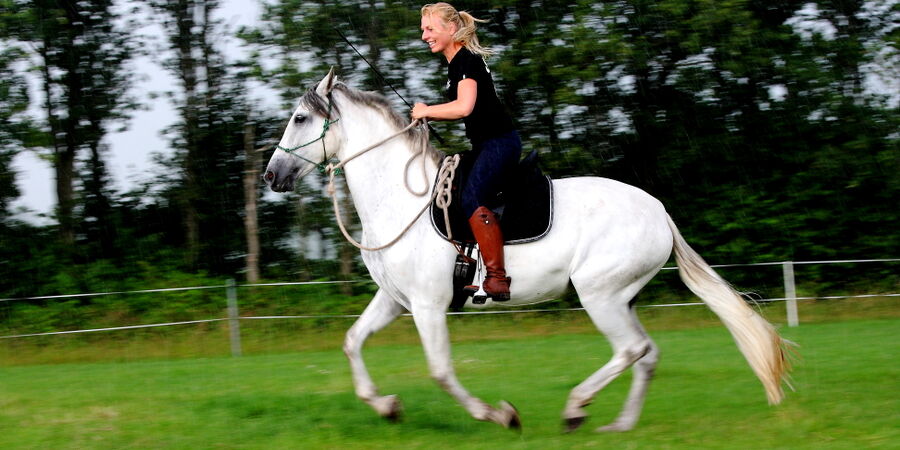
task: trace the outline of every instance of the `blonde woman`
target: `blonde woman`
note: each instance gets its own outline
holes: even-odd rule
[[[432,53],[441,53],[448,63],[447,103],[431,105],[416,103],[411,114],[413,119],[446,120],[463,119],[467,136],[471,142],[475,160],[462,192],[462,205],[480,249],[487,273],[483,286],[484,292],[497,301],[509,300],[510,278],[506,276],[503,249],[503,238],[497,216],[489,208],[519,160],[522,152],[520,139],[508,114],[500,102],[484,58],[493,52],[480,45],[476,33],[477,23],[482,21],[465,12],[458,11],[448,3],[426,4],[421,11],[422,40],[427,43]]]

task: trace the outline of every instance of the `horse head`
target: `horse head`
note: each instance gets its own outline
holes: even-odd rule
[[[310,89],[300,100],[299,105],[288,122],[282,137],[268,164],[263,178],[274,192],[284,192],[293,190],[297,179],[304,176],[317,167],[322,167],[339,149],[342,140],[337,137],[334,124],[338,121],[337,115],[338,111],[333,102],[332,93],[337,82],[333,67],[314,89]]]

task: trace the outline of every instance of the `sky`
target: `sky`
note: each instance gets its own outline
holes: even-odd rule
[[[174,78],[160,66],[147,58],[141,58],[132,63],[135,70],[140,76],[131,91],[148,109],[134,113],[126,131],[113,133],[107,136],[104,142],[110,147],[106,157],[107,168],[114,181],[113,188],[119,191],[126,191],[137,183],[148,180],[155,173],[153,159],[155,153],[171,154],[167,139],[162,134],[162,130],[171,125],[177,120],[176,112],[169,99],[161,96],[151,100],[151,94],[177,90],[178,86]],[[51,213],[56,203],[55,184],[55,175],[50,162],[41,158],[33,151],[20,152],[13,162],[13,166],[17,172],[17,185],[22,195],[13,205],[13,211],[25,208],[29,212],[17,214],[17,217],[39,224],[54,223],[47,215]],[[232,31],[243,25],[252,25],[257,21],[261,10],[260,0],[223,0],[217,16],[225,22],[227,28]],[[234,37],[223,42],[226,57],[234,58],[242,53],[239,41]],[[274,108],[278,107],[274,97],[264,92],[254,93],[254,97]],[[30,88],[32,100],[40,98],[40,90],[36,80],[32,80]],[[161,28],[149,26],[140,31],[146,34],[162,36]],[[32,114],[36,117],[43,117],[43,112],[36,108]],[[126,1],[122,6],[126,7],[140,2]],[[157,39],[157,45],[163,44]]]

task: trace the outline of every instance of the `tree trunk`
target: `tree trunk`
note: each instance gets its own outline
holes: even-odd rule
[[[52,80],[49,67],[48,49],[52,47],[52,42],[45,38],[43,45],[39,50],[41,57],[44,62],[42,69],[43,85],[47,115],[50,128],[50,137],[53,147],[53,163],[56,176],[56,190],[57,198],[56,217],[59,224],[59,238],[65,249],[72,249],[74,244],[74,225],[73,217],[74,199],[73,190],[74,154],[59,138],[61,131],[60,121],[56,114],[52,91]]]
[[[97,140],[93,140],[90,144],[90,158],[87,164],[89,171],[87,178],[83,180],[84,197],[84,216],[96,218],[96,223],[86,229],[89,240],[96,240],[99,245],[99,258],[112,258],[116,252],[115,245],[117,231],[112,219],[112,207],[106,191],[107,174],[105,165],[102,159],[101,146]],[[100,136],[99,126],[95,126],[95,136]]]
[[[259,281],[259,258],[260,248],[258,230],[257,203],[259,180],[260,152],[254,148],[255,136],[255,124],[247,123],[244,128],[244,142],[245,154],[244,177],[243,181],[245,201],[245,211],[244,222],[247,246],[246,265],[246,278],[248,283],[255,283]]]
[[[199,236],[200,220],[196,202],[199,188],[197,184],[198,171],[197,167],[199,134],[199,104],[197,92],[198,78],[193,44],[194,10],[195,5],[193,1],[180,0],[175,6],[173,13],[176,23],[177,34],[173,38],[177,52],[179,77],[183,85],[185,97],[185,103],[183,111],[186,155],[183,168],[185,187],[181,197],[181,205],[184,211],[184,218],[186,249],[186,262],[191,267],[195,267],[198,262],[200,251],[200,241]]]
[[[73,186],[74,174],[74,163],[75,153],[73,149],[65,145],[57,147],[54,157],[54,167],[56,175],[56,192],[58,201],[56,210],[56,214],[59,225],[59,233],[60,239],[65,248],[72,250],[75,242],[74,223],[74,190]]]

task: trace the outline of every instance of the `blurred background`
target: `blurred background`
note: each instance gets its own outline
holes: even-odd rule
[[[674,270],[664,270],[637,296],[638,313],[664,353],[641,423],[628,433],[559,435],[559,412],[569,390],[608,360],[609,350],[572,295],[513,314],[450,316],[449,321],[458,371],[465,385],[492,403],[505,397],[518,405],[527,426],[521,436],[473,420],[430,381],[412,320],[407,316],[371,339],[366,354],[380,387],[403,398],[407,422],[388,425],[355,398],[341,347],[343,334],[376,290],[358,256],[337,230],[321,174],[311,173],[294,193],[274,195],[260,181],[260,174],[298,98],[333,68],[351,86],[383,93],[403,115],[409,110],[387,83],[410,102],[442,102],[447,64],[420,40],[420,3],[401,1],[198,0],[92,1],[0,0],[0,430],[0,448],[433,448],[436,443],[466,448],[897,448],[898,300],[900,296],[900,1],[782,1],[778,0],[468,1],[454,4],[482,19],[480,39],[499,53],[488,60],[500,96],[516,121],[526,150],[538,150],[543,170],[554,177],[603,176],[633,184],[662,200],[688,242],[740,290],[760,301],[755,308],[801,347],[793,386],[784,405],[771,408],[717,318],[682,286]],[[615,416],[628,387],[628,372],[591,406],[598,426]],[[461,123],[435,123],[448,154],[468,148]],[[386,78],[385,84],[342,39],[339,29]],[[798,324],[781,299],[800,297]],[[357,223],[348,203],[345,222]]]
[[[260,182],[260,174],[298,97],[334,66],[342,79],[355,87],[382,92],[404,114],[408,108],[340,37],[339,29],[408,101],[441,102],[447,64],[419,39],[419,3],[398,1],[176,0],[63,2],[44,0],[1,0],[0,19],[0,298],[25,300],[2,302],[3,325],[10,334],[203,317],[223,310],[222,293],[189,292],[165,296],[37,299],[41,296],[223,284],[230,277],[249,284],[264,281],[360,281],[317,288],[314,294],[242,291],[242,313],[359,312],[373,291],[357,252],[337,232],[321,176],[313,173],[291,194],[273,195]],[[501,97],[517,122],[526,150],[538,150],[543,170],[555,177],[602,175],[636,185],[662,200],[687,239],[711,264],[897,258],[900,245],[900,113],[900,9],[897,1],[662,1],[575,2],[525,1],[458,2],[456,6],[489,21],[479,31],[483,43],[499,52],[488,61]],[[801,296],[893,292],[900,282],[896,263],[803,266]],[[765,298],[782,296],[782,271],[765,268],[725,272],[730,281]],[[684,299],[668,289],[676,277],[660,277],[638,299],[649,304]],[[460,123],[437,123],[448,153],[467,149]],[[563,298],[562,306],[577,306],[575,299]]]

